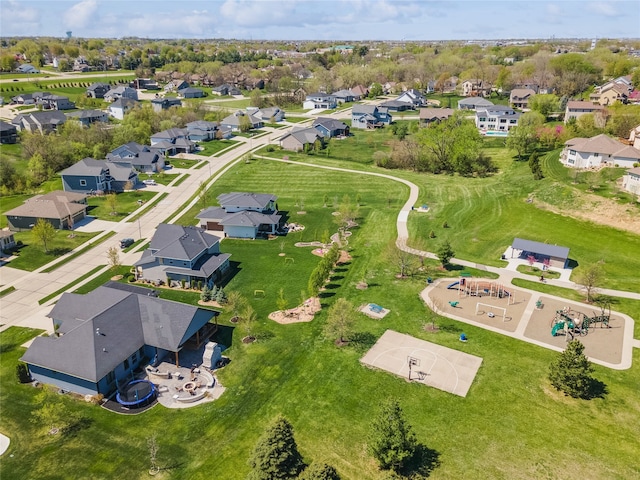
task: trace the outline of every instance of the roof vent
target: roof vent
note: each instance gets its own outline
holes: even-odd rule
[[[101,350],[105,353],[107,353],[107,352],[106,348],[104,348]]]

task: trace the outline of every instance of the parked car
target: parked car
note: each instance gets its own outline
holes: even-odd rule
[[[130,246],[134,243],[134,239],[132,238],[125,238],[120,241],[120,248],[123,249],[124,249]]]
[[[158,184],[157,183],[155,180],[151,179],[146,179],[148,180],[143,180],[143,184],[150,186],[154,186]]]

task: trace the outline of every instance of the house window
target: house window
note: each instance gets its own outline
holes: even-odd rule
[[[129,369],[129,359],[125,359],[124,362],[124,369],[127,370]]]
[[[571,150],[569,151],[570,155],[575,155],[576,153],[576,151],[575,150]]]
[[[593,157],[594,155],[594,157],[598,157],[601,155],[598,153],[594,153]]]
[[[83,179],[82,178],[79,182],[80,186],[85,186],[87,185],[87,181]]]
[[[137,352],[134,352],[132,356],[131,357],[131,363],[134,364],[135,364],[138,358],[137,356]]]
[[[483,122],[487,120],[486,119],[485,117],[481,117],[480,119],[479,117],[479,121]]]
[[[115,372],[113,371],[111,371],[107,374],[106,379],[108,384],[110,384],[114,382],[115,380]]]

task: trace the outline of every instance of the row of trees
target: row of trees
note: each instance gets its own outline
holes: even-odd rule
[[[390,399],[382,402],[370,425],[367,441],[367,450],[377,462],[380,469],[391,471],[392,475],[421,476],[428,475],[438,463],[438,453],[428,449],[418,441],[412,427],[407,421],[397,399]],[[322,462],[316,462],[306,465],[298,449],[291,423],[280,414],[269,425],[256,443],[249,460],[251,470],[247,478],[251,480],[279,480],[295,479],[304,480],[339,480],[340,476],[334,467]]]

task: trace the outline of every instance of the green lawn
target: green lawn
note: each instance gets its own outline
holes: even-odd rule
[[[174,158],[170,158],[168,162],[171,165],[176,168],[188,169],[191,168],[198,163],[198,160],[184,159],[176,157]]]
[[[212,140],[208,142],[203,142],[198,145],[203,149],[196,153],[197,155],[206,156],[210,156],[215,154],[230,147],[236,147],[241,145],[241,142],[233,140]]]
[[[32,271],[44,265],[69,252],[98,234],[99,232],[86,233],[82,232],[75,232],[74,237],[69,239],[69,231],[65,230],[57,230],[54,238],[47,244],[48,252],[45,252],[44,248],[41,242],[33,236],[30,231],[16,232],[14,235],[16,242],[21,241],[24,245],[17,247],[14,253],[18,255],[15,259],[11,260],[8,265],[14,268],[30,271]]]
[[[156,194],[155,192],[148,192],[140,190],[125,192],[117,194],[116,213],[112,215],[111,209],[106,205],[106,196],[93,196],[88,198],[88,205],[87,214],[103,220],[116,221],[121,220],[139,208],[138,199],[146,203],[153,198]]]
[[[140,415],[122,416],[58,394],[48,397],[64,418],[77,418],[71,430],[53,437],[43,433],[43,426],[31,421],[38,390],[15,382],[15,366],[24,349],[19,346],[39,332],[14,327],[0,334],[0,422],[13,441],[2,463],[3,476],[10,478],[76,478],[79,472],[86,478],[147,478],[149,465],[148,438],[156,433],[163,478],[203,479],[223,473],[225,480],[245,479],[250,469],[246,460],[268,421],[281,413],[293,423],[297,444],[306,461],[326,462],[335,466],[344,480],[381,480],[389,477],[376,468],[365,446],[369,425],[382,399],[397,397],[420,442],[436,452],[440,464],[429,477],[436,479],[478,478],[520,480],[539,478],[625,479],[638,477],[637,440],[640,436],[640,366],[640,350],[634,348],[633,369],[618,371],[596,366],[595,377],[606,385],[606,396],[585,402],[562,397],[548,384],[547,373],[555,352],[449,319],[435,318],[440,330],[431,334],[422,329],[431,316],[417,294],[424,286],[425,273],[403,281],[396,278],[397,267],[385,252],[394,239],[397,210],[409,194],[406,186],[390,180],[309,168],[301,162],[327,163],[360,169],[372,169],[364,155],[355,159],[300,155],[301,165],[258,160],[237,164],[215,184],[208,198],[230,191],[268,192],[277,195],[279,208],[306,229],[272,241],[222,240],[221,250],[230,253],[234,274],[224,290],[238,290],[249,298],[259,318],[252,332],[259,340],[250,346],[241,342],[247,328],[230,324],[228,311],[220,316],[221,331],[216,340],[231,347],[224,352],[232,360],[217,376],[227,390],[217,401],[191,409],[168,410],[159,405]],[[631,243],[624,261],[615,256],[606,262],[615,283],[631,272],[638,236],[618,237],[610,230],[556,216],[523,201],[536,186],[526,164],[513,164],[505,152],[493,151],[504,172],[490,179],[470,179],[391,171],[421,185],[419,204],[428,203],[433,209],[419,220],[413,213],[409,219],[414,234],[425,228],[437,230],[438,240],[449,238],[457,252],[478,260],[499,258],[500,238],[544,233],[571,247],[572,256],[593,255],[605,245],[620,245],[621,239]],[[361,366],[359,360],[376,339],[388,328],[482,357],[483,362],[466,399]],[[290,306],[296,305],[318,258],[293,243],[321,238],[325,230],[335,232],[334,205],[345,195],[361,197],[360,216],[347,245],[353,260],[336,268],[321,299],[324,309],[311,323],[279,325],[266,318],[276,308],[280,287]],[[344,296],[355,305],[374,302],[392,310],[382,321],[358,315],[353,342],[340,349],[321,335],[328,305]],[[622,300],[614,308],[639,319],[640,301]],[[351,147],[334,146],[330,155],[345,155]],[[360,291],[354,286],[365,277],[370,288]],[[457,340],[463,328],[470,340],[464,345]],[[182,218],[191,224],[199,206]],[[82,294],[100,284],[97,280],[79,290]],[[253,298],[255,289],[265,290],[265,298]],[[174,290],[173,296],[198,295]],[[440,228],[446,219],[451,228]],[[361,145],[370,149],[364,136]]]
[[[546,279],[556,279],[560,277],[560,273],[556,271],[550,270],[543,271],[536,267],[532,267],[528,265],[520,265],[517,267],[517,271],[530,275],[535,276],[539,276],[543,275]]]
[[[141,181],[148,179],[152,179],[156,181],[156,183],[163,185],[167,185],[177,178],[181,174],[177,173],[167,173],[163,171],[156,174],[150,175],[140,174],[139,177]]]
[[[208,99],[207,104],[232,109],[243,109],[247,107],[251,106],[251,99],[248,98],[244,99],[239,99],[223,101],[218,100],[214,100]]]
[[[306,121],[310,121],[310,123],[313,119],[309,117],[299,116],[298,117],[294,116],[290,117],[288,115],[285,119],[286,122],[293,123],[298,123]]]

